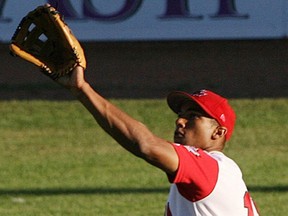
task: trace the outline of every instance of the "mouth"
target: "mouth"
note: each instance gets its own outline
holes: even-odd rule
[[[175,131],[174,134],[174,141],[176,142],[183,139],[185,137],[183,132],[179,131]]]

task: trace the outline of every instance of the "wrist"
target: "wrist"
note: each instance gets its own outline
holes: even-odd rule
[[[91,88],[90,87],[89,83],[85,82],[79,87],[72,87],[71,86],[70,91],[76,98],[81,99],[84,95],[85,97],[85,91],[87,88]]]

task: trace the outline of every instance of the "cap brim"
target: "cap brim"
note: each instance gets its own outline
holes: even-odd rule
[[[171,92],[167,97],[167,101],[168,105],[172,111],[173,110],[175,113],[179,113],[181,109],[182,104],[186,102],[186,101],[190,101],[194,102],[194,103],[199,105],[189,94],[184,92],[178,91],[173,91],[175,92]]]
[[[179,91],[173,91],[175,92],[171,92],[167,97],[167,101],[168,105],[175,113],[179,113],[181,109],[181,107],[185,102],[190,101],[192,102],[199,107],[206,113],[207,113],[209,117],[215,118],[212,112],[205,107],[205,105],[195,99],[189,94],[185,92]]]

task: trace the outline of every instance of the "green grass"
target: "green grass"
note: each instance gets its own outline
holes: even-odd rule
[[[165,174],[125,151],[99,128],[92,117],[77,101],[63,102],[39,101],[0,101],[0,108],[0,215],[54,215],[126,215],[163,215],[164,207],[168,193],[169,187]],[[236,161],[242,169],[245,180],[260,209],[261,215],[273,216],[285,215],[288,211],[288,177],[287,142],[288,120],[288,99],[270,99],[242,100],[231,100],[231,102],[238,115],[237,123],[234,135],[228,144],[225,153]],[[148,126],[153,132],[166,139],[171,139],[174,128],[174,115],[168,108],[164,100],[113,100],[114,103]]]

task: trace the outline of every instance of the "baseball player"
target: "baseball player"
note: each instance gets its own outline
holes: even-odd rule
[[[174,142],[170,142],[156,136],[144,125],[131,117],[102,97],[91,87],[84,77],[84,69],[78,65],[69,76],[60,77],[57,81],[72,92],[94,117],[98,124],[122,146],[136,156],[142,158],[151,164],[165,172],[171,185],[170,192],[165,211],[165,216],[258,216],[257,210],[243,180],[241,171],[235,162],[223,154],[222,150],[232,134],[236,117],[227,100],[211,91],[203,90],[190,94],[183,92],[173,92],[168,95],[167,100],[169,107],[178,115],[175,124]]]
[[[170,192],[165,211],[166,216],[259,216],[243,180],[241,171],[235,162],[223,154],[224,145],[230,138],[233,132],[236,116],[226,99],[208,90],[203,90],[190,94],[178,91],[170,93],[167,98],[168,106],[178,115],[175,124],[174,142],[170,142],[156,136],[144,125],[131,117],[116,107],[96,92],[85,79],[84,74],[86,66],[86,60],[81,46],[64,21],[62,16],[52,6],[48,5],[38,7],[22,19],[13,36],[10,48],[11,52],[41,68],[42,72],[71,91],[93,116],[100,126],[122,146],[134,155],[143,159],[166,173],[168,180],[171,184]],[[39,37],[44,33],[48,40],[44,41]]]

